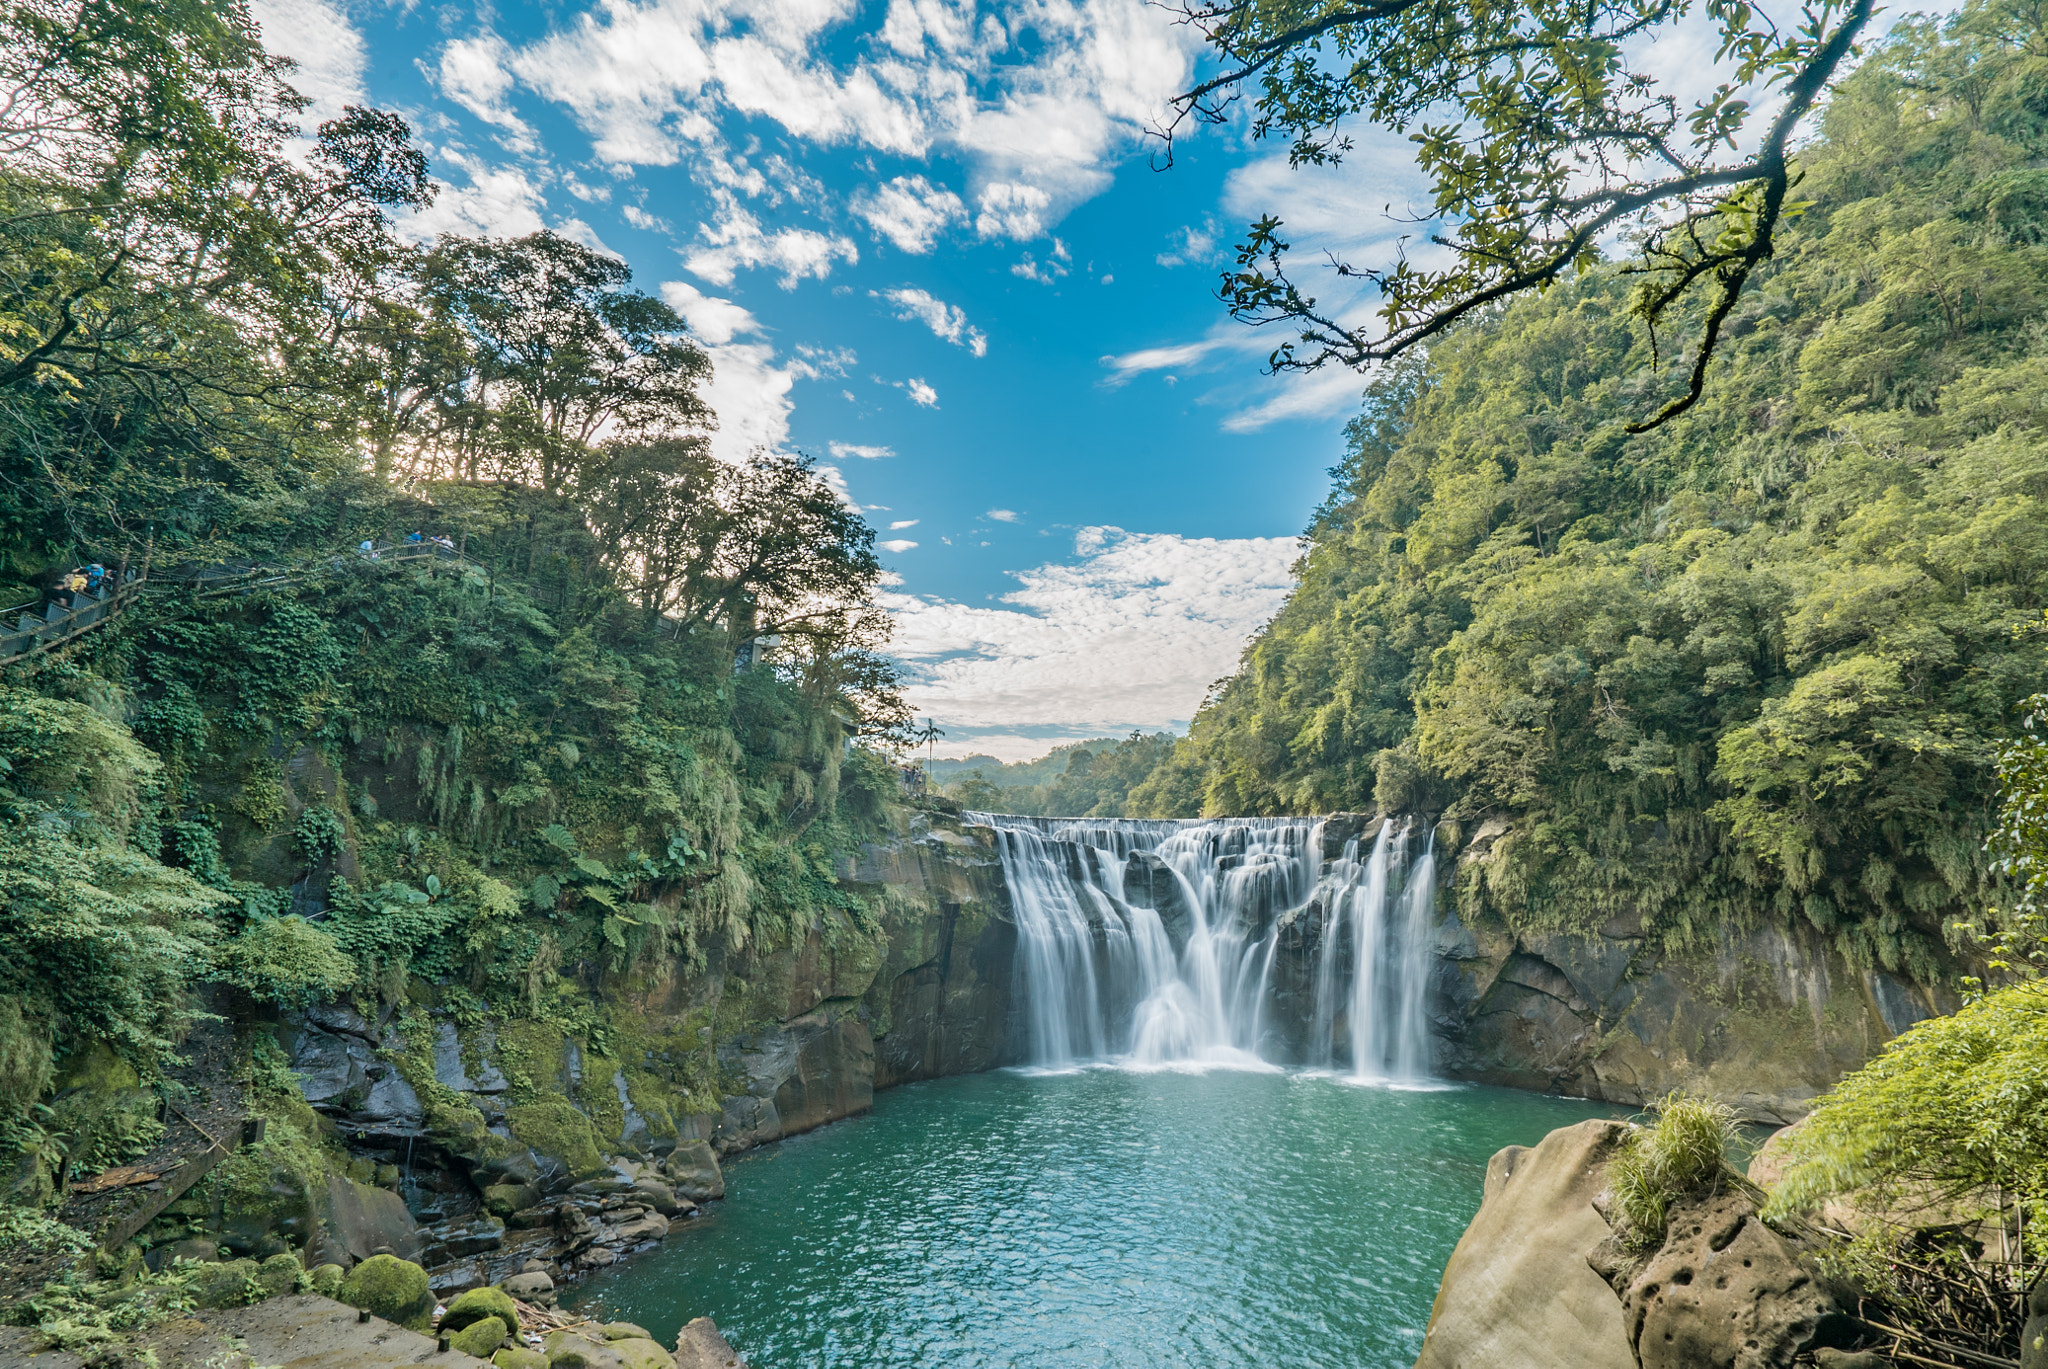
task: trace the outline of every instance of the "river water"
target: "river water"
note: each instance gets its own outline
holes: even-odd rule
[[[1479,1203],[1485,1163],[1493,1151],[1614,1108],[1476,1086],[1400,1090],[1304,1072],[1085,1068],[1058,1074],[1000,1071],[900,1087],[879,1095],[873,1112],[760,1150],[728,1166],[729,1196],[650,1253],[577,1289],[575,1301],[591,1315],[640,1323],[666,1339],[687,1319],[709,1314],[755,1369],[865,1366],[1217,1366],[1389,1369],[1413,1363],[1444,1262]]]

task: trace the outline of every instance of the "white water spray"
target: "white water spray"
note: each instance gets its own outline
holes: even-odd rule
[[[966,820],[994,828],[1019,930],[1021,992],[1029,1061],[1049,1069],[1108,1059],[1143,1068],[1189,1062],[1245,1064],[1301,1059],[1375,1081],[1418,1080],[1430,1074],[1427,998],[1434,892],[1432,842],[1412,819],[1383,822],[1364,860],[1354,838],[1335,859],[1324,861],[1324,823],[1316,819],[1232,819],[1201,821],[1055,819],[969,813]]]

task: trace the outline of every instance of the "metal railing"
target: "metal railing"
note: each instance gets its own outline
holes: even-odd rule
[[[479,570],[486,568],[454,548],[429,541],[375,544],[299,563],[270,563],[243,559],[159,572],[154,577],[133,573],[118,587],[68,594],[68,604],[55,597],[23,603],[0,612],[0,664],[15,663],[61,646],[119,615],[146,592],[191,591],[203,599],[292,585],[314,577],[359,567],[366,563],[384,565],[423,561],[448,562]]]

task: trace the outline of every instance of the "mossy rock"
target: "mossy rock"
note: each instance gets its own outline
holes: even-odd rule
[[[375,1255],[357,1266],[343,1279],[338,1300],[410,1329],[423,1332],[430,1330],[435,1302],[427,1274],[419,1265],[388,1255]]]
[[[257,1277],[262,1267],[256,1260],[244,1258],[206,1266],[197,1272],[190,1286],[194,1303],[200,1308],[219,1309],[242,1306],[259,1301],[270,1295],[270,1291]]]
[[[448,1305],[440,1321],[440,1331],[444,1334],[461,1329],[486,1318],[495,1317],[506,1325],[508,1333],[516,1333],[520,1328],[515,1302],[509,1294],[497,1287],[478,1287],[463,1292]]]
[[[512,1213],[533,1207],[540,1199],[539,1190],[530,1184],[520,1183],[506,1183],[487,1186],[481,1191],[485,1210],[500,1217],[509,1217]]]
[[[310,1290],[318,1295],[332,1299],[337,1298],[344,1280],[346,1271],[338,1264],[328,1263],[316,1267],[310,1274]]]
[[[552,1097],[508,1109],[505,1121],[516,1139],[539,1154],[560,1159],[571,1173],[580,1174],[604,1169],[591,1120],[565,1098]]]
[[[507,1323],[495,1316],[486,1316],[468,1324],[453,1334],[450,1343],[453,1349],[479,1359],[492,1358],[509,1334]]]
[[[264,1289],[267,1296],[276,1296],[291,1292],[298,1287],[304,1272],[298,1256],[280,1253],[265,1259],[255,1275],[256,1280]]]
[[[602,1331],[607,1341],[615,1341],[633,1339],[641,1339],[650,1340],[654,1339],[652,1333],[636,1324],[621,1322],[615,1322],[603,1325]]]
[[[497,1351],[491,1358],[493,1364],[499,1369],[549,1369],[549,1361],[546,1355],[524,1347],[512,1348],[508,1347]]]

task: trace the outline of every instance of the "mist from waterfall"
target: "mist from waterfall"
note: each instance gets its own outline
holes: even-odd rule
[[[1366,852],[1354,836],[1326,861],[1324,820],[1283,818],[1201,820],[1060,819],[969,813],[965,820],[993,828],[1014,906],[1027,1060],[1051,1070],[1104,1061],[1143,1068],[1187,1064],[1268,1065],[1302,1062],[1373,1081],[1404,1082],[1429,1078],[1431,1061],[1427,1009],[1435,886],[1432,831],[1414,818],[1382,821]],[[1307,957],[1303,983],[1275,984],[1277,959]]]

